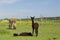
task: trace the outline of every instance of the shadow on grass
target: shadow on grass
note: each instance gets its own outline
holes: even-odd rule
[[[13,36],[33,36],[32,33],[28,32],[23,32],[19,34],[15,33],[14,32]]]

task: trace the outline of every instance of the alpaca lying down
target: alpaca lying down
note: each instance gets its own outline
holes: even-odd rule
[[[19,34],[14,33],[13,36],[33,36],[32,33],[28,32],[23,32]]]

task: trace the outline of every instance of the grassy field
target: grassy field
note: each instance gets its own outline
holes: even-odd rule
[[[54,38],[57,38],[55,40],[60,40],[60,20],[56,20],[56,21],[51,20],[43,21],[42,23],[39,21],[34,21],[39,23],[39,33],[37,34],[39,34],[37,38],[34,33],[34,36],[30,37],[32,36],[20,36],[14,37],[13,34],[15,33],[19,33],[17,34],[24,32],[31,32],[32,31],[31,27],[32,29],[31,25],[31,21],[29,19],[27,23],[27,21],[20,21],[22,22],[18,21],[17,21],[16,25],[17,24],[16,30],[11,29],[13,30],[8,29],[8,21],[0,21],[0,40],[54,40]]]

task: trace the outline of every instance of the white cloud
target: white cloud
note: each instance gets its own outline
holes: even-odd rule
[[[15,0],[0,0],[0,3],[10,3],[8,4],[14,3],[17,1]]]

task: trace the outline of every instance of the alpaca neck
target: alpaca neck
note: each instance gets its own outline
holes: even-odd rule
[[[32,25],[34,25],[34,20],[32,20]]]

